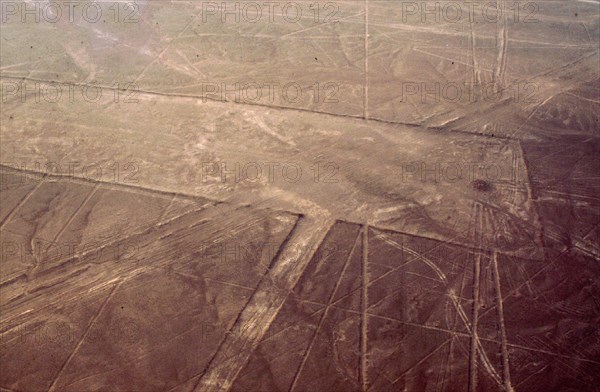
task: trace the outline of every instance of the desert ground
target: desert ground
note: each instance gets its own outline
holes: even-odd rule
[[[335,0],[256,1],[150,0],[0,1],[0,392],[175,392],[210,391],[269,392],[426,391],[599,392],[600,386],[600,2],[595,0],[471,1]]]

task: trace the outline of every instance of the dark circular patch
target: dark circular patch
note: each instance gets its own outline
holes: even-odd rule
[[[488,182],[484,180],[478,179],[475,180],[471,182],[471,186],[476,190],[482,192],[488,192],[492,190],[492,185]]]

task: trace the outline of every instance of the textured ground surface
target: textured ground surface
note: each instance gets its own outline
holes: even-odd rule
[[[593,0],[496,3],[505,10],[499,18],[494,3],[361,0],[322,2],[229,2],[226,16],[220,2],[186,1],[102,2],[99,11],[82,0],[71,11],[65,2],[2,2],[0,38],[2,109],[0,116],[0,391],[440,391],[600,391],[600,4]]]

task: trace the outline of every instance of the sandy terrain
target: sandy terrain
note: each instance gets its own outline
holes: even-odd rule
[[[600,2],[593,0],[510,2],[363,0],[272,2],[264,1],[1,1],[0,6],[0,338],[0,391],[54,392],[239,391],[439,391],[600,392]]]

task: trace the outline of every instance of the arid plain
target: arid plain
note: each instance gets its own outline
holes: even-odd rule
[[[403,1],[399,0],[279,1],[1,1],[0,15],[0,165],[0,390],[17,392],[284,391],[462,391],[575,392],[600,391],[600,3],[594,0],[510,1]]]

